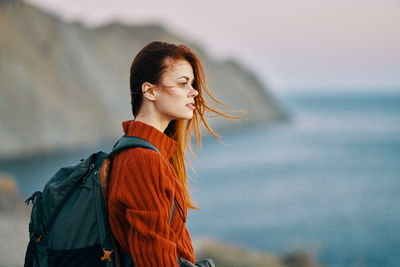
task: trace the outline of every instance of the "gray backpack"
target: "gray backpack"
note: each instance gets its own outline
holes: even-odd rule
[[[31,200],[33,204],[29,226],[30,239],[26,252],[24,266],[103,266],[111,267],[116,265],[115,257],[113,252],[112,237],[108,221],[108,216],[104,204],[103,191],[106,181],[101,181],[102,175],[108,178],[112,164],[113,156],[125,149],[136,147],[152,149],[158,152],[157,148],[146,140],[137,137],[123,136],[117,141],[110,154],[100,151],[93,154],[76,165],[62,168],[48,181],[42,192],[38,191],[25,201],[28,205]],[[172,214],[175,206],[173,205]]]

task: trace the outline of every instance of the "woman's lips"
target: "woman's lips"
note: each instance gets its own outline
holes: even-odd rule
[[[195,106],[193,104],[190,104],[186,105],[186,106],[193,110],[195,109]]]

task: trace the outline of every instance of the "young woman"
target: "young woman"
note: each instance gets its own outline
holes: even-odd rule
[[[209,131],[219,140],[218,136],[210,128],[204,118],[204,111],[210,111],[228,118],[242,118],[228,115],[214,107],[210,107],[203,97],[203,90],[217,103],[224,105],[213,97],[207,87],[203,67],[197,56],[186,46],[160,42],[152,42],[146,46],[137,54],[132,63],[130,73],[131,102],[134,120],[124,121],[122,125],[125,135],[143,138],[153,144],[160,152],[138,147],[123,151],[115,157],[108,187],[108,204],[111,229],[120,248],[125,253],[129,253],[135,266],[196,266],[194,252],[191,239],[186,226],[188,208],[196,208],[188,192],[187,176],[185,166],[186,157],[185,153],[187,146],[194,155],[190,143],[190,137],[194,129],[196,140],[196,149],[201,144],[199,123],[200,119]],[[201,261],[197,266],[212,266],[211,262]],[[174,204],[176,208],[171,212]]]

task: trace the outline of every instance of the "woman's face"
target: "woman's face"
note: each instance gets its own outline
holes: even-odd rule
[[[168,66],[164,72],[157,87],[159,87],[157,99],[155,103],[157,109],[161,115],[169,120],[186,119],[190,119],[193,117],[194,107],[194,98],[198,95],[198,91],[193,88],[192,85],[194,81],[194,75],[192,67],[188,61],[184,60],[179,60],[167,59],[166,62]]]

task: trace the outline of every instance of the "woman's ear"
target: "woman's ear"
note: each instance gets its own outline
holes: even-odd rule
[[[148,82],[144,82],[142,85],[142,92],[143,96],[147,98],[148,100],[153,101],[155,100],[156,94],[156,86]]]

